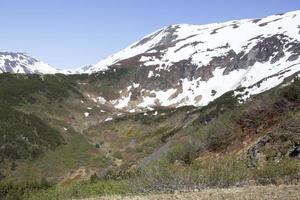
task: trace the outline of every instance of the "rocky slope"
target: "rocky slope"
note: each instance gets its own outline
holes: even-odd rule
[[[135,111],[158,106],[168,106],[175,107],[187,105],[204,106],[226,92],[239,88],[246,88],[243,93],[245,98],[272,88],[282,82],[284,78],[300,71],[300,10],[259,19],[246,19],[206,25],[192,25],[182,24],[170,26],[157,31],[145,37],[140,41],[133,44],[127,48],[105,59],[94,65],[77,70],[81,73],[99,73],[103,76],[114,73],[121,74],[111,90],[114,95],[105,95],[100,90],[100,99],[105,99],[106,103],[118,109],[124,109],[128,111]]]
[[[0,73],[8,72],[11,73],[33,74],[52,74],[57,73],[60,71],[56,69],[43,62],[31,57],[24,53],[4,52],[0,52]]]

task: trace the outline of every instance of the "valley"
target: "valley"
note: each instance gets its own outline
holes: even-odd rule
[[[237,20],[218,24],[198,25],[174,25],[163,28],[96,64],[75,70],[58,70],[23,53],[0,52],[0,144],[0,199],[62,199],[107,198],[116,198],[133,195],[140,199],[139,195],[149,195],[145,199],[199,198],[233,198],[240,199],[239,192],[258,191],[257,196],[247,196],[248,199],[266,199],[278,189],[273,185],[280,186],[274,198],[290,195],[291,199],[296,199],[300,176],[300,23],[300,10],[259,19]],[[195,191],[196,193],[180,194],[181,191]],[[170,196],[164,194],[177,193]]]

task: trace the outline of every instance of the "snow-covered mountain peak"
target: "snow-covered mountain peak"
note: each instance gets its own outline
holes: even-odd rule
[[[282,83],[285,78],[298,75],[300,71],[300,11],[295,11],[282,14],[274,15],[260,19],[248,19],[201,25],[178,24],[165,27],[146,36],[139,41],[93,65],[84,66],[76,70],[64,70],[59,72],[67,74],[76,73],[95,73],[92,77],[96,78],[99,87],[95,93],[87,96],[93,102],[132,112],[159,106],[175,107],[188,105],[199,106],[204,106],[229,91],[239,89],[239,95],[243,98],[266,91]],[[0,71],[4,72],[25,73],[57,73],[55,69],[22,53],[0,53]],[[82,87],[86,84],[78,84]]]
[[[188,105],[199,106],[204,106],[229,91],[244,88],[243,92],[238,93],[244,98],[268,90],[282,83],[284,79],[300,72],[300,10],[258,19],[247,19],[202,25],[177,24],[165,27],[146,36],[139,41],[87,68],[81,71],[88,73],[93,73],[101,71],[101,77],[105,78],[106,71],[112,77],[118,77],[118,82],[113,88],[115,92],[99,94],[106,100],[106,103],[111,105],[118,109],[136,110],[141,109],[149,109],[156,106],[171,106],[175,107]]]
[[[22,53],[16,52],[18,53],[12,52],[0,52],[0,73],[8,72],[11,73],[36,74],[50,74],[59,73],[59,70],[56,69],[47,64],[32,57],[27,55],[26,53]]]
[[[283,34],[294,39],[299,39],[299,32],[300,10],[286,13],[274,15],[260,19],[253,19],[235,20],[222,23],[216,23],[204,25],[199,25],[179,24],[166,27],[152,33],[146,36],[141,40],[131,45],[123,50],[104,59],[89,68],[81,71],[86,73],[90,73],[107,70],[109,66],[111,66],[123,60],[139,55],[143,56],[142,61],[144,65],[152,65],[156,64],[167,68],[175,63],[185,59],[192,59],[193,63],[200,66],[208,64],[213,57],[224,54],[230,49],[236,52],[245,52],[255,45],[262,39],[276,34],[278,35]]]

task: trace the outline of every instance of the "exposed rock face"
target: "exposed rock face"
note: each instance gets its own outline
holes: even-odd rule
[[[122,84],[116,83],[114,98],[99,91],[108,101],[111,105],[121,109],[129,110],[136,109],[145,109],[156,106],[181,106],[186,105],[203,106],[228,91],[242,87],[246,88],[241,94],[246,98],[253,94],[257,94],[274,87],[282,82],[284,78],[300,72],[300,62],[299,55],[300,37],[299,33],[300,11],[276,15],[257,20],[248,20],[232,21],[219,24],[199,25],[175,25],[164,28],[147,36],[140,41],[92,66],[85,68],[82,72],[91,73],[99,72],[107,74],[123,72],[118,79]],[[104,84],[100,80],[99,84]]]
[[[295,157],[299,159],[300,159],[300,144],[296,144],[293,149],[290,153],[289,156],[291,157]]]
[[[249,164],[252,167],[257,167],[259,158],[260,151],[269,141],[270,143],[271,137],[268,135],[262,138],[254,145],[248,150]]]
[[[249,161],[249,165],[252,167],[257,167],[266,160],[278,161],[286,157],[300,158],[300,143],[299,145],[300,138],[299,119],[295,120],[287,120],[283,122],[265,135],[259,139],[249,148],[247,153]],[[284,105],[280,105],[276,102],[276,106],[281,107],[287,106],[286,103]],[[284,107],[280,109],[285,109]],[[281,112],[283,110],[278,110]]]

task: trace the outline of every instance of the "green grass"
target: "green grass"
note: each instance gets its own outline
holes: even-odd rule
[[[38,200],[42,199],[44,200],[48,200],[61,199],[59,200],[75,199],[95,197],[106,195],[120,194],[120,195],[124,194],[128,194],[128,191],[130,191],[129,184],[125,181],[98,181],[100,182],[92,183],[79,183],[70,185],[62,188],[62,187],[57,186],[47,190],[42,190],[39,192],[34,193],[28,196],[26,199],[31,200]]]
[[[21,199],[28,199],[32,200],[41,199],[49,200],[56,199],[75,199],[97,197],[105,195],[121,195],[144,194],[166,192],[172,192],[176,190],[189,190],[207,188],[219,188],[237,186],[243,186],[253,182],[257,185],[263,184],[276,183],[281,180],[285,180],[284,183],[289,184],[298,179],[300,171],[299,165],[299,161],[290,159],[281,160],[277,163],[273,162],[269,162],[259,168],[249,168],[246,161],[233,154],[220,157],[216,156],[207,157],[199,159],[190,164],[178,163],[172,163],[166,161],[153,162],[144,169],[132,170],[122,176],[117,176],[106,179],[93,177],[90,182],[80,182],[62,186],[56,185],[48,187],[31,187],[29,184],[28,189],[20,191]],[[23,184],[12,185],[13,188],[24,188]],[[0,187],[0,191],[3,191],[3,187]],[[10,191],[15,191],[15,189],[11,189]]]
[[[289,183],[293,181],[294,180],[298,180],[299,182],[300,176],[300,171],[299,169],[300,165],[299,161],[290,159],[283,159],[285,160],[277,161],[271,161],[266,163],[266,165],[253,171],[253,177],[261,184],[275,184],[278,182],[285,183]]]
[[[68,172],[72,170],[77,170],[79,167],[86,166],[98,168],[104,168],[110,165],[111,161],[103,156],[102,154],[96,152],[97,150],[95,146],[88,143],[84,137],[78,133],[74,133],[74,134],[67,143],[67,144],[59,146],[59,147],[52,151],[48,151],[44,156],[34,160],[30,162],[20,163],[16,171],[6,178],[9,180],[17,181],[31,180],[29,181],[39,180],[44,177],[52,177],[53,181],[58,181],[54,178],[64,175]]]

